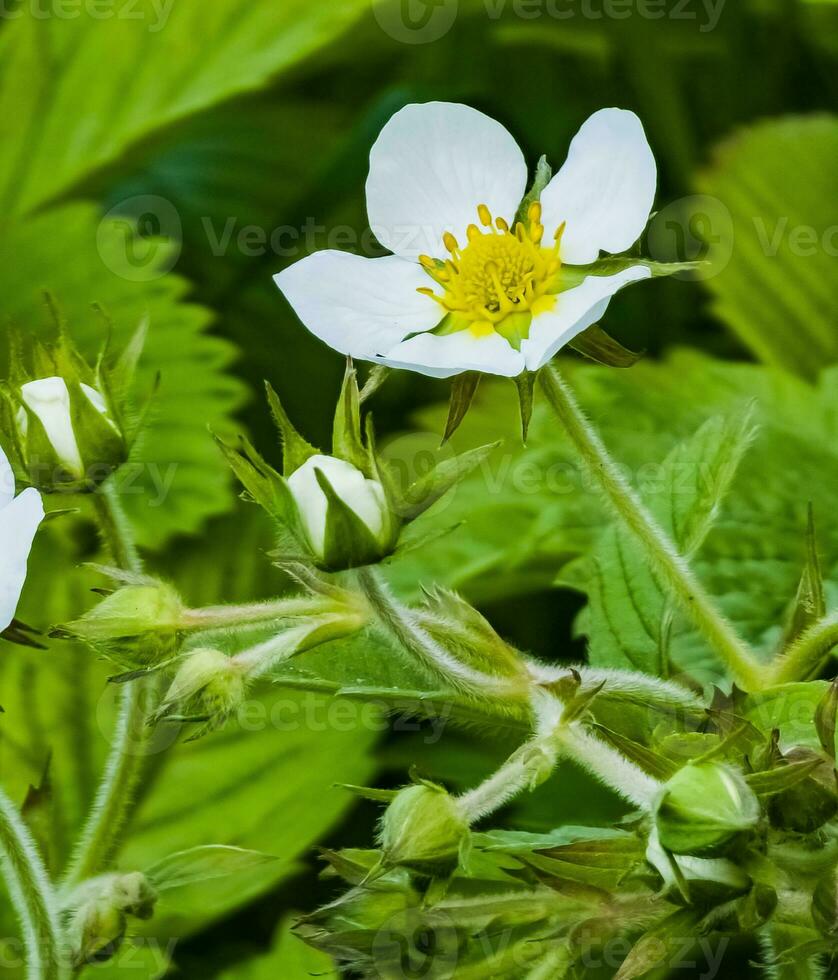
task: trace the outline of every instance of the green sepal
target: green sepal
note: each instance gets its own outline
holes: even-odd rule
[[[372,367],[360,392],[359,400],[362,405],[380,389],[392,373],[392,369],[385,365],[376,364]]]
[[[297,507],[284,478],[266,462],[245,436],[239,435],[232,445],[217,435],[213,436],[230,466],[251,500],[263,508],[282,528],[289,540],[280,540],[280,550],[308,557],[309,549],[305,542],[306,538],[300,525]]]
[[[784,647],[793,642],[811,626],[826,615],[826,604],[823,575],[818,555],[814,514],[811,501],[808,505],[806,543],[806,556],[791,614],[789,624],[784,636]]]
[[[337,783],[334,788],[343,789],[362,799],[375,802],[390,803],[398,794],[397,790],[380,789],[360,786],[351,784]]]
[[[525,446],[533,410],[535,376],[538,376],[534,372],[525,371],[513,379],[517,390],[520,412],[522,441]]]
[[[404,494],[398,481],[393,475],[391,467],[380,457],[377,451],[377,446],[372,415],[368,413],[365,418],[365,427],[367,462],[367,467],[373,479],[380,483],[383,488],[391,517],[394,522],[403,516],[405,507]]]
[[[541,195],[553,178],[553,171],[547,160],[546,156],[542,155],[537,164],[533,183],[522,201],[516,214],[515,223],[521,221],[528,229],[529,225],[529,209],[533,203],[540,201]]]
[[[325,474],[319,469],[315,469],[315,476],[320,487],[327,499],[327,509],[323,567],[331,571],[337,571],[360,567],[377,562],[391,550],[379,543],[367,526],[343,500],[336,493]]]
[[[414,482],[404,494],[404,507],[402,514],[405,521],[413,520],[427,510],[449,490],[465,478],[485,460],[502,444],[497,442],[470,450],[451,459],[443,461],[428,473]]]
[[[812,758],[778,766],[771,770],[747,774],[745,780],[756,795],[761,798],[766,798],[784,792],[800,783],[822,763],[818,758]]]
[[[582,332],[569,342],[569,346],[579,353],[596,363],[615,368],[627,368],[632,366],[643,357],[643,352],[635,352],[626,348],[613,338],[597,325],[593,325]]]
[[[450,394],[448,414],[442,441],[444,445],[457,430],[468,412],[478,387],[481,376],[480,372],[470,371],[458,375],[453,379]]]
[[[836,757],[835,737],[836,733],[836,721],[838,717],[838,679],[834,679],[829,686],[823,697],[817,705],[814,718],[815,726],[821,746],[830,758],[834,761]]]
[[[311,457],[318,454],[319,450],[306,441],[294,427],[285,411],[277,394],[267,380],[265,384],[267,398],[274,421],[280,433],[283,451],[283,474],[286,478],[301,466]]]
[[[495,331],[506,340],[513,349],[520,352],[521,346],[524,340],[528,339],[533,319],[532,313],[528,311],[509,314],[501,321],[495,325]]]
[[[128,453],[126,443],[116,419],[112,421],[96,409],[82,390],[80,382],[65,379],[70,399],[70,418],[83,464],[85,480],[93,487],[100,485],[111,473],[126,461]],[[105,399],[109,414],[111,406],[104,392],[100,392]]]
[[[332,444],[333,456],[347,461],[369,478],[373,476],[370,470],[368,454],[363,444],[360,413],[360,394],[357,382],[357,373],[350,358],[348,358],[341,390],[334,418]]]
[[[563,264],[556,277],[556,292],[560,293],[577,287],[590,276],[612,276],[627,269],[640,266],[649,270],[652,278],[664,277],[698,269],[706,263],[700,262],[677,262],[671,263],[657,262],[628,255],[601,258],[590,264],[577,266]]]

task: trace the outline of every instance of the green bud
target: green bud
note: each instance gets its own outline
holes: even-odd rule
[[[770,799],[768,806],[768,812],[771,823],[776,827],[802,834],[812,833],[829,821],[838,813],[838,796],[833,765],[822,760],[819,765],[803,779]],[[815,757],[811,751],[804,749],[793,749],[784,756],[789,763],[802,762]]]
[[[211,648],[196,648],[186,653],[163,701],[154,716],[153,720],[167,719],[172,721],[201,722],[206,723],[198,735],[221,726],[243,701],[247,687],[246,668],[241,664],[221,651]]]
[[[757,798],[740,773],[731,767],[715,763],[687,764],[665,784],[655,818],[661,846],[675,854],[705,854],[717,852],[734,839],[739,833],[752,829],[760,819],[761,811]]]
[[[150,578],[138,577],[109,595],[82,617],[53,631],[53,635],[79,639],[98,649],[126,671],[142,671],[154,669],[170,661],[177,651],[184,622],[184,607],[177,592],[167,584]]]
[[[113,957],[124,940],[129,917],[148,919],[152,917],[157,894],[141,872],[127,874],[109,873],[86,881],[73,891],[62,913],[66,928],[73,965],[77,970],[87,964],[105,962]]]
[[[454,867],[469,838],[469,826],[457,802],[441,787],[426,783],[403,788],[389,805],[383,817],[380,840],[385,862],[394,865],[403,865],[422,871]]]

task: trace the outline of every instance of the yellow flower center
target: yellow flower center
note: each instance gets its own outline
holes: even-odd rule
[[[513,230],[503,218],[494,219],[486,205],[482,204],[477,209],[482,229],[474,223],[467,228],[467,244],[463,248],[449,231],[442,240],[451,256],[443,261],[422,255],[419,260],[426,272],[444,290],[441,296],[428,286],[418,290],[437,301],[448,314],[437,332],[445,333],[468,328],[476,337],[498,332],[514,344],[527,336],[532,317],[554,308],[559,287],[560,246],[564,225],[557,232],[551,247],[543,247],[544,228],[541,222],[541,204],[535,201],[528,209],[526,224],[519,221]]]

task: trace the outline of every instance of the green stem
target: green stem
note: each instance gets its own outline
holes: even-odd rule
[[[336,605],[334,601],[318,597],[307,597],[293,596],[264,602],[235,605],[222,605],[184,610],[182,621],[185,629],[199,631],[208,631],[239,626],[255,625],[286,619],[307,618],[327,614],[335,610]]]
[[[4,875],[10,897],[21,924],[27,957],[26,975],[29,980],[59,980],[66,975],[62,945],[62,934],[53,889],[37,848],[16,807],[4,792],[0,789],[0,845],[3,855]]]
[[[142,775],[148,733],[146,704],[147,694],[146,682],[135,681],[121,687],[117,719],[110,751],[91,811],[65,878],[65,887],[69,888],[103,870],[112,861],[119,844],[120,836],[126,825]],[[125,570],[136,573],[142,572],[142,564],[135,546],[131,529],[114,488],[108,482],[93,498],[103,537],[116,563]]]
[[[813,625],[799,636],[777,662],[771,673],[771,684],[777,684],[805,680],[817,675],[831,651],[838,643],[838,613],[833,613]]]
[[[635,493],[577,403],[571,391],[554,367],[548,366],[539,373],[539,380],[550,404],[612,508],[643,545],[650,560],[677,601],[728,667],[736,680],[748,690],[760,689],[764,684],[763,671],[757,659],[729,622],[720,612],[666,534]]]
[[[414,656],[431,675],[446,682],[457,690],[479,698],[515,697],[519,699],[528,696],[528,692],[522,689],[520,680],[490,676],[472,668],[456,659],[422,628],[411,611],[396,600],[374,566],[369,566],[357,570],[357,577],[360,587],[381,625],[397,643],[401,647]]]

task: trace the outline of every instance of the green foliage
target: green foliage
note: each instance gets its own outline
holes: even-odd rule
[[[715,196],[731,214],[731,227],[707,229],[720,240],[711,243],[711,257],[718,249],[721,270],[706,281],[714,297],[714,310],[763,362],[813,378],[838,357],[835,324],[838,290],[831,272],[835,259],[838,205],[828,187],[828,174],[838,151],[838,117],[825,115],[771,120],[742,131],[717,149],[713,166],[702,175],[699,184],[704,193]]]

